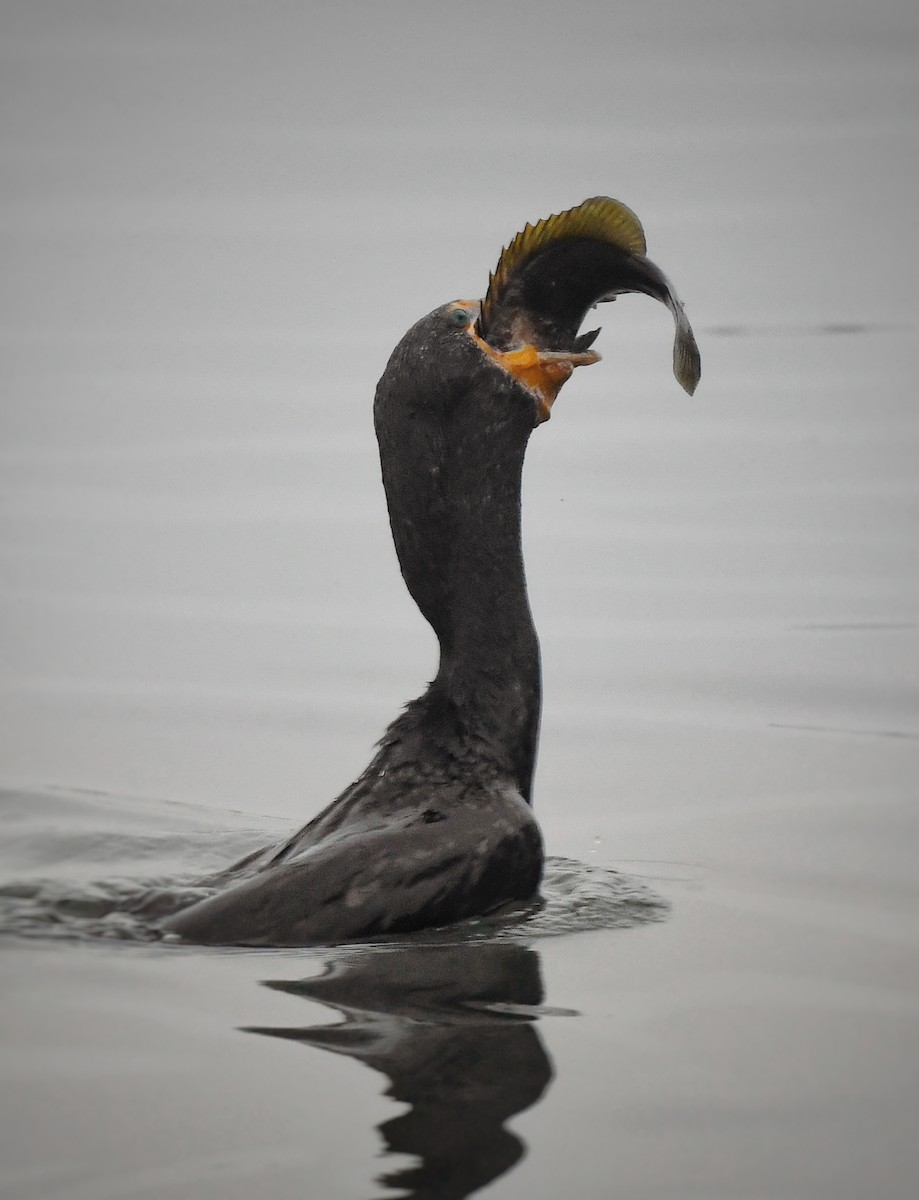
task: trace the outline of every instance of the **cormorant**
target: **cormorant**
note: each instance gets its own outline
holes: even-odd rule
[[[284,844],[258,852],[218,877],[222,889],[164,921],[164,929],[196,943],[282,946],[337,942],[448,924],[537,897],[543,866],[542,838],[531,807],[541,699],[539,646],[528,603],[521,547],[520,506],[521,474],[529,435],[549,414],[559,390],[575,368],[600,360],[591,346],[599,330],[578,334],[589,308],[625,292],[644,292],[667,305],[675,319],[674,374],[691,395],[701,374],[698,348],[680,303],[663,273],[648,259],[642,225],[628,207],[605,196],[525,227],[502,252],[483,301],[453,301],[418,320],[394,349],[375,393],[374,418],[393,539],[405,583],[441,644],[439,668],[432,684],[391,723],[367,769],[335,801]]]

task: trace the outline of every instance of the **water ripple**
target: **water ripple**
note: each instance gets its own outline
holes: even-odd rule
[[[0,793],[0,815],[5,831],[3,865],[6,881],[0,880],[0,936],[78,941],[156,942],[164,939],[158,924],[163,918],[214,893],[202,873],[277,837],[276,830],[223,829],[218,836],[210,826],[240,816],[176,805],[139,802],[141,821],[138,829],[138,802],[110,797]],[[639,879],[603,866],[552,856],[547,859],[540,901],[535,904],[511,907],[449,928],[413,936],[475,940],[520,940],[601,929],[621,928],[665,919],[668,903]],[[161,821],[160,833],[150,829]]]

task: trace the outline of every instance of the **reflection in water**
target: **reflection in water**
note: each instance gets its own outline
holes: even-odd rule
[[[324,1003],[344,1015],[344,1023],[303,1028],[249,1027],[249,1031],[297,1041],[361,1060],[391,1081],[386,1094],[409,1105],[409,1110],[379,1126],[388,1152],[417,1156],[419,1163],[390,1172],[377,1181],[416,1200],[460,1200],[507,1172],[524,1156],[525,1146],[504,1122],[538,1102],[552,1078],[552,1066],[533,1023],[542,1012],[543,991],[538,953],[518,945],[489,943],[437,945],[423,944],[356,950],[332,962],[325,976],[298,981],[266,981],[268,987]]]

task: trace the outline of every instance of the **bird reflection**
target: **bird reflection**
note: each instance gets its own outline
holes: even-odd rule
[[[385,1173],[377,1182],[414,1200],[460,1200],[507,1172],[525,1155],[525,1145],[504,1123],[540,1100],[552,1077],[552,1066],[533,1023],[545,1011],[538,953],[518,945],[488,943],[420,944],[354,949],[328,964],[325,975],[300,981],[266,981],[265,986],[327,1005],[344,1015],[343,1023],[302,1028],[250,1027],[247,1031],[285,1038],[357,1059],[389,1078],[386,1094],[410,1108],[379,1126],[388,1152],[416,1156],[417,1163]]]

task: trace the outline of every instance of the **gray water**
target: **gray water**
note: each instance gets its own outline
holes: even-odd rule
[[[915,403],[917,16],[906,3],[464,5],[84,3],[5,3],[0,18],[3,285],[0,289],[0,765],[3,903],[0,1192],[14,1200],[192,1197],[511,1197],[908,1198],[917,1192],[919,1087],[919,537],[919,417]],[[185,882],[311,817],[361,770],[385,724],[434,672],[434,640],[404,591],[391,547],[370,420],[372,390],[393,345],[416,318],[446,299],[481,295],[500,248],[522,225],[600,192],[620,197],[642,216],[652,257],[674,279],[702,345],[704,382],[689,402],[670,377],[670,316],[644,297],[626,297],[600,313],[602,364],[576,375],[530,444],[523,497],[528,583],[543,650],[546,696],[535,805],[555,867],[547,888],[559,925],[471,930],[343,951],[205,952],[137,940],[137,923],[105,905],[139,885]]]

